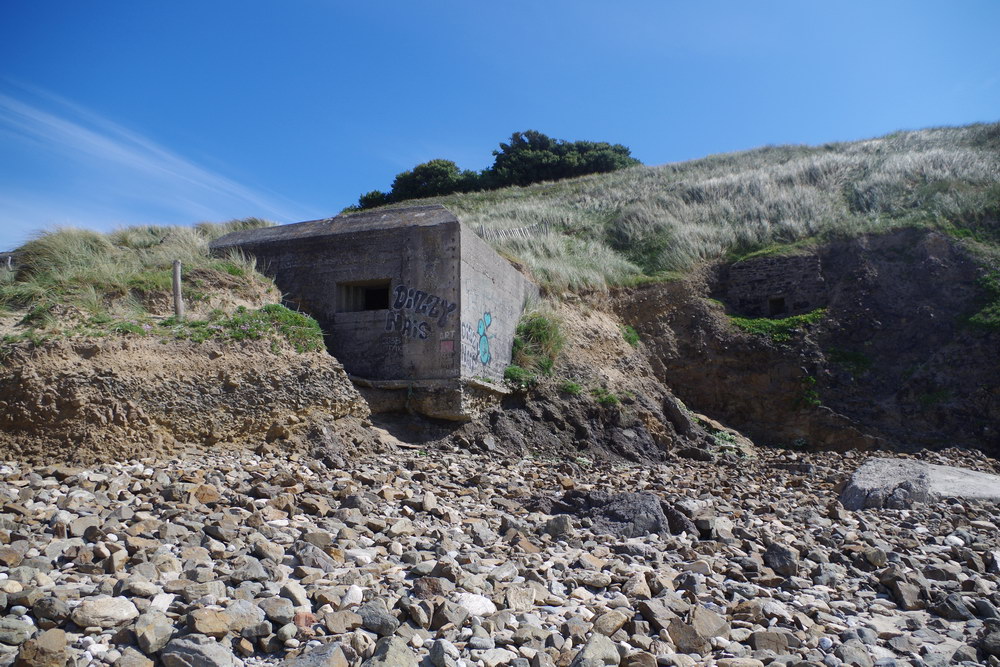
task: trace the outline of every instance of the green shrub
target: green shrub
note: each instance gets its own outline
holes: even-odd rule
[[[564,393],[575,396],[580,395],[583,388],[581,384],[571,380],[566,380],[559,385],[559,390]]]
[[[610,407],[618,405],[620,401],[619,397],[605,388],[599,387],[591,390],[591,395],[594,396],[598,403],[606,407]]]
[[[826,309],[820,308],[805,314],[776,319],[764,318],[747,318],[735,316],[730,316],[730,321],[740,329],[748,333],[767,337],[776,343],[789,342],[794,331],[803,327],[817,323],[825,317]]]
[[[493,151],[494,164],[481,172],[462,170],[452,160],[436,159],[417,165],[413,169],[397,174],[388,193],[374,190],[360,196],[357,205],[348,210],[359,210],[416,199],[481,190],[491,190],[503,187],[564,179],[589,174],[607,172],[641,164],[630,155],[628,148],[619,144],[583,141],[570,142],[554,139],[534,130],[513,133],[508,143],[500,143],[499,150]]]
[[[145,294],[171,291],[173,260],[181,261],[185,274],[218,272],[250,282],[270,282],[257,272],[253,258],[233,251],[225,257],[214,257],[209,253],[208,242],[231,231],[256,228],[273,224],[255,217],[219,224],[202,223],[193,227],[177,226],[132,226],[106,234],[87,230],[67,228],[44,232],[18,249],[16,272],[5,271],[0,277],[0,307],[29,311],[50,309],[51,305],[73,306],[91,314],[112,309],[121,319],[121,311],[142,311],[139,298]],[[197,289],[197,279],[184,281],[185,299],[195,301],[207,298],[205,291]],[[28,323],[39,325],[29,316]]]
[[[324,346],[322,330],[314,319],[304,314],[293,311],[279,304],[269,304],[258,310],[252,312],[241,306],[232,317],[220,323],[230,340],[254,340],[274,336],[284,339],[298,352],[304,352],[321,350]]]
[[[714,442],[717,446],[724,447],[730,447],[736,444],[737,440],[734,434],[727,431],[716,431],[711,434]]]
[[[630,325],[624,325],[622,328],[622,335],[626,342],[633,347],[639,346],[640,338],[638,332]]]
[[[951,392],[947,389],[939,389],[920,394],[916,397],[921,406],[925,408],[929,408],[947,401],[951,398]]]
[[[121,321],[113,323],[110,327],[110,331],[114,333],[122,334],[145,335],[149,329],[143,327],[143,325],[137,322],[131,321]]]
[[[817,379],[812,376],[807,376],[802,379],[802,393],[800,397],[800,403],[805,406],[812,407],[817,407],[822,404],[820,396],[817,389]]]
[[[504,374],[504,379],[511,385],[522,389],[534,386],[537,382],[537,375],[534,373],[518,365],[510,365],[506,367]]]
[[[1000,330],[1000,271],[993,271],[980,279],[980,283],[986,294],[985,300],[988,302],[977,312],[969,318],[969,322],[977,326],[992,330]]]
[[[565,344],[565,339],[561,331],[561,324],[553,314],[535,311],[523,315],[516,328],[512,352],[512,358],[515,365],[543,375],[551,375],[557,358]]]

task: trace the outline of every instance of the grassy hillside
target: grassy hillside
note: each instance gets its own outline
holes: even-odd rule
[[[316,321],[278,305],[280,295],[271,280],[258,273],[253,259],[234,252],[224,257],[210,256],[208,243],[226,233],[274,224],[255,217],[221,224],[204,223],[194,226],[133,226],[105,234],[83,229],[67,228],[44,232],[18,249],[16,270],[0,269],[0,317],[21,326],[0,335],[0,341],[7,342],[61,335],[100,336],[122,334],[203,341],[210,339],[241,340],[263,338],[285,343],[299,351],[322,349],[322,336]],[[181,260],[183,269],[182,291],[188,316],[179,322],[172,317],[172,261]]]
[[[656,167],[637,167],[611,173],[531,186],[445,196],[419,201],[446,205],[465,223],[487,231],[531,227],[524,236],[490,240],[498,250],[523,262],[551,289],[599,289],[686,270],[701,260],[745,254],[772,246],[914,225],[935,225],[998,257],[1000,206],[1000,123],[893,133],[882,138],[817,146],[770,147]]]
[[[657,167],[639,167],[563,181],[418,200],[445,204],[467,225],[480,230],[500,252],[524,263],[552,291],[597,289],[671,277],[707,259],[740,256],[786,244],[806,245],[823,239],[912,225],[935,226],[968,243],[1000,269],[1000,123],[894,133],[877,139],[819,146],[768,147]],[[272,284],[254,270],[252,257],[210,257],[207,243],[228,231],[271,224],[252,218],[217,225],[128,227],[106,235],[73,228],[44,233],[19,249],[16,273],[0,267],[0,313],[14,311],[24,322],[42,325],[69,308],[93,325],[140,326],[148,319],[169,315],[170,265],[175,258],[185,263],[185,299],[206,321],[220,316],[215,298],[228,293],[252,305]],[[503,230],[521,230],[504,236]]]

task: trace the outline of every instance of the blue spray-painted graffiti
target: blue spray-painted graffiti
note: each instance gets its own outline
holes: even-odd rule
[[[490,341],[486,332],[492,322],[492,317],[490,312],[486,312],[478,323],[479,345],[478,343],[479,353],[479,359],[482,364],[488,365],[492,358],[490,347]]]
[[[462,366],[468,371],[473,371],[478,368],[488,367],[494,359],[491,342],[496,336],[486,333],[493,322],[491,312],[485,312],[474,327],[469,323],[462,323]]]

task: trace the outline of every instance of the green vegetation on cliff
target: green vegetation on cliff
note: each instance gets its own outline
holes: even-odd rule
[[[808,313],[781,318],[749,318],[734,316],[730,317],[730,321],[738,328],[748,333],[770,338],[773,342],[780,343],[790,341],[794,332],[807,326],[819,322],[826,314],[826,309],[820,308]]]

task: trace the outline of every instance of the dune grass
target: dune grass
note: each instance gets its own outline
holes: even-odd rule
[[[125,228],[106,234],[84,229],[64,228],[43,232],[17,249],[16,270],[0,272],[0,308],[23,314],[25,323],[41,326],[52,320],[55,313],[72,307],[99,321],[148,315],[148,305],[152,299],[170,292],[173,260],[181,260],[186,275],[197,278],[185,282],[185,298],[195,301],[204,296],[198,292],[197,285],[217,276],[250,282],[268,280],[256,272],[253,259],[234,252],[223,258],[209,255],[208,242],[230,231],[270,225],[267,221],[251,218],[218,224],[203,223],[196,226],[137,226]]]
[[[1000,123],[900,132],[869,140],[814,146],[777,146],[654,167],[636,167],[610,173],[530,186],[451,195],[420,201],[442,203],[473,229],[519,228],[547,223],[534,238],[490,241],[497,249],[523,262],[550,291],[597,289],[637,282],[641,276],[656,277],[685,271],[702,261],[749,254],[770,247],[836,238],[917,225],[938,227],[957,237],[994,248],[1000,245],[996,223],[1000,216]]]

